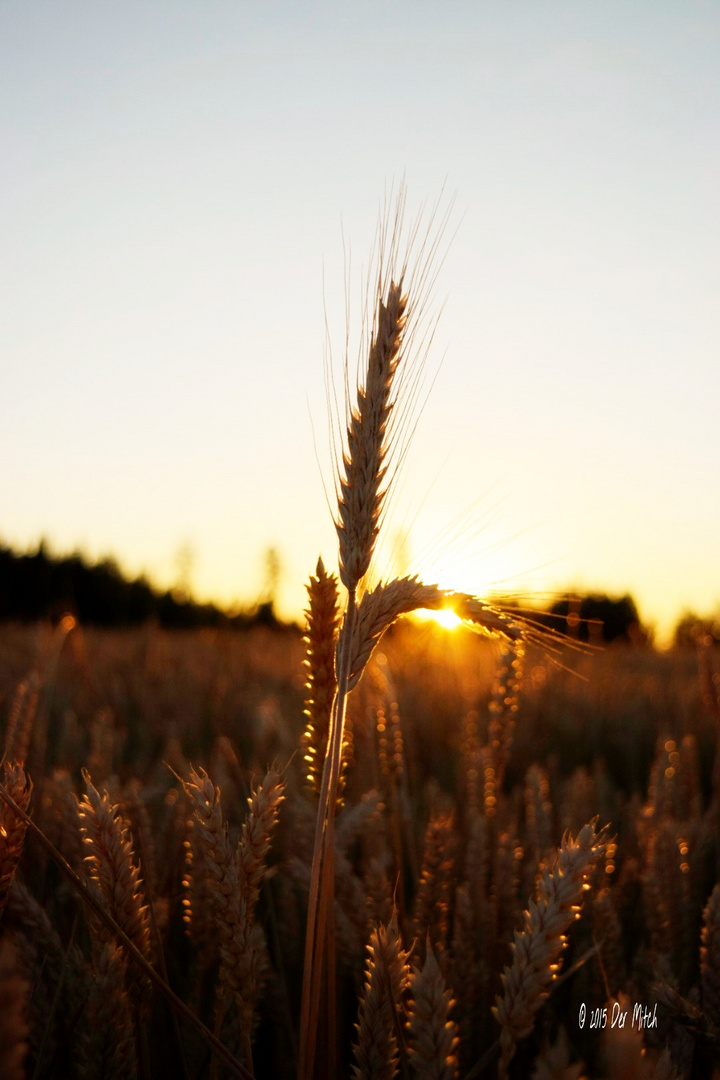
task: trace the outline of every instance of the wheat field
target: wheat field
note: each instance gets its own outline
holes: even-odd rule
[[[539,656],[527,658],[512,695],[491,675],[503,652],[465,632],[407,626],[392,631],[348,704],[347,768],[335,836],[335,1076],[497,1076],[502,1058],[509,1076],[711,1076],[716,1057],[720,831],[714,760],[718,719],[712,672],[692,654],[620,649],[578,659],[568,671]],[[101,630],[6,626],[1,637],[3,714],[8,748],[2,785],[81,878],[72,883],[36,834],[2,806],[2,1071],[3,1076],[164,1076],[242,1075],[297,1076],[305,933],[317,800],[303,759],[306,643],[261,627],[247,633]],[[487,773],[489,734],[511,711],[515,731],[502,783]],[[120,927],[205,1028],[174,1012],[163,990],[118,943]],[[314,1075],[333,1075],[327,1052],[329,1015],[323,1003]],[[658,1002],[658,1026],[632,1030],[632,1008]],[[98,898],[117,925],[103,926],[82,894],[94,881]],[[216,1033],[238,1064],[215,1060],[207,1032]],[[630,1015],[625,1029],[611,1028],[613,1003]],[[608,1008],[606,1029],[590,1025],[594,1012]]]
[[[7,626],[0,631],[0,693],[3,755],[0,796],[0,1077],[207,1077],[502,1078],[702,1078],[720,1074],[720,758],[717,754],[719,663],[710,651],[658,654],[644,648],[580,653],[557,634],[542,633],[514,611],[411,577],[379,578],[372,562],[408,424],[405,402],[417,392],[415,361],[429,335],[425,316],[442,229],[414,230],[408,252],[402,247],[401,210],[381,228],[363,372],[340,421],[341,452],[336,463],[338,574],[319,561],[309,581],[305,637],[290,630],[100,632],[65,616],[57,625]],[[464,625],[453,633],[405,621],[416,610],[450,608]]]

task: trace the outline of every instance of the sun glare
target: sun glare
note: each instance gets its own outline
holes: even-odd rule
[[[448,609],[441,609],[435,610],[423,609],[415,613],[418,618],[424,621],[432,621],[447,630],[453,630],[462,624],[462,621],[456,613]]]

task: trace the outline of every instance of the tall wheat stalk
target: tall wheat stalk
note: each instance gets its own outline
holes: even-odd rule
[[[339,576],[348,594],[336,652],[337,687],[331,713],[317,818],[311,874],[303,983],[299,1077],[309,1080],[313,1071],[326,939],[330,947],[327,967],[329,1003],[334,999],[333,929],[330,922],[334,884],[334,820],[341,772],[346,703],[352,676],[358,674],[356,642],[358,619],[357,592],[368,572],[379,532],[382,511],[387,492],[389,440],[397,394],[397,375],[404,363],[406,348],[413,336],[410,325],[422,295],[410,297],[404,288],[409,261],[398,267],[398,244],[402,229],[404,193],[401,189],[390,244],[385,252],[385,228],[381,226],[379,238],[379,264],[371,339],[366,367],[354,401],[349,406],[341,472],[337,481],[338,509],[336,524],[339,546]]]
[[[347,696],[360,679],[374,648],[387,628],[400,616],[422,608],[452,607],[467,623],[517,642],[523,634],[507,617],[470,595],[450,593],[412,577],[400,578],[367,590],[367,581],[392,475],[392,465],[406,450],[400,443],[417,388],[409,351],[417,341],[419,321],[433,283],[433,261],[446,218],[436,236],[422,243],[416,265],[410,268],[410,256],[418,226],[411,231],[410,250],[400,265],[397,248],[401,237],[404,194],[401,190],[387,253],[383,250],[385,230],[380,231],[380,258],[372,330],[367,362],[353,403],[349,405],[341,471],[337,477],[339,562],[340,579],[348,594],[335,652],[336,690],[331,711],[316,823],[308,907],[300,1030],[299,1079],[310,1080],[314,1073],[316,1042],[324,975],[327,987],[330,1059],[333,1055],[335,984],[334,930],[332,920],[334,899],[335,817],[342,765]],[[327,680],[327,676],[312,670],[313,652],[309,653],[311,680]]]
[[[358,406],[352,415],[347,438],[348,450],[344,458],[345,473],[340,486],[338,533],[340,549],[340,577],[347,590],[347,605],[339,637],[336,659],[337,688],[331,714],[327,750],[322,779],[311,875],[301,1020],[300,1077],[310,1078],[313,1067],[328,914],[333,902],[334,864],[334,820],[341,770],[346,701],[349,692],[357,611],[357,587],[368,570],[378,533],[378,521],[385,492],[381,486],[384,475],[385,437],[391,406],[391,393],[406,321],[407,299],[402,295],[402,281],[391,281],[386,298],[379,302],[376,332],[371,347],[365,387],[358,389]],[[332,984],[328,994],[334,996]]]

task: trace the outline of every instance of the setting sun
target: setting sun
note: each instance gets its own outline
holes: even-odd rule
[[[441,609],[435,610],[423,609],[416,612],[415,615],[419,620],[426,621],[432,621],[447,630],[453,630],[462,625],[462,620],[455,612],[449,609]]]

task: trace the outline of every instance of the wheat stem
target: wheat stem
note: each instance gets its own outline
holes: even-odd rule
[[[334,821],[342,759],[343,736],[349,679],[350,645],[356,613],[355,595],[353,591],[349,597],[338,645],[338,687],[332,711],[327,753],[323,771],[312,861],[304,965],[299,1072],[300,1080],[311,1080],[314,1064],[328,914],[333,902],[334,872]]]

